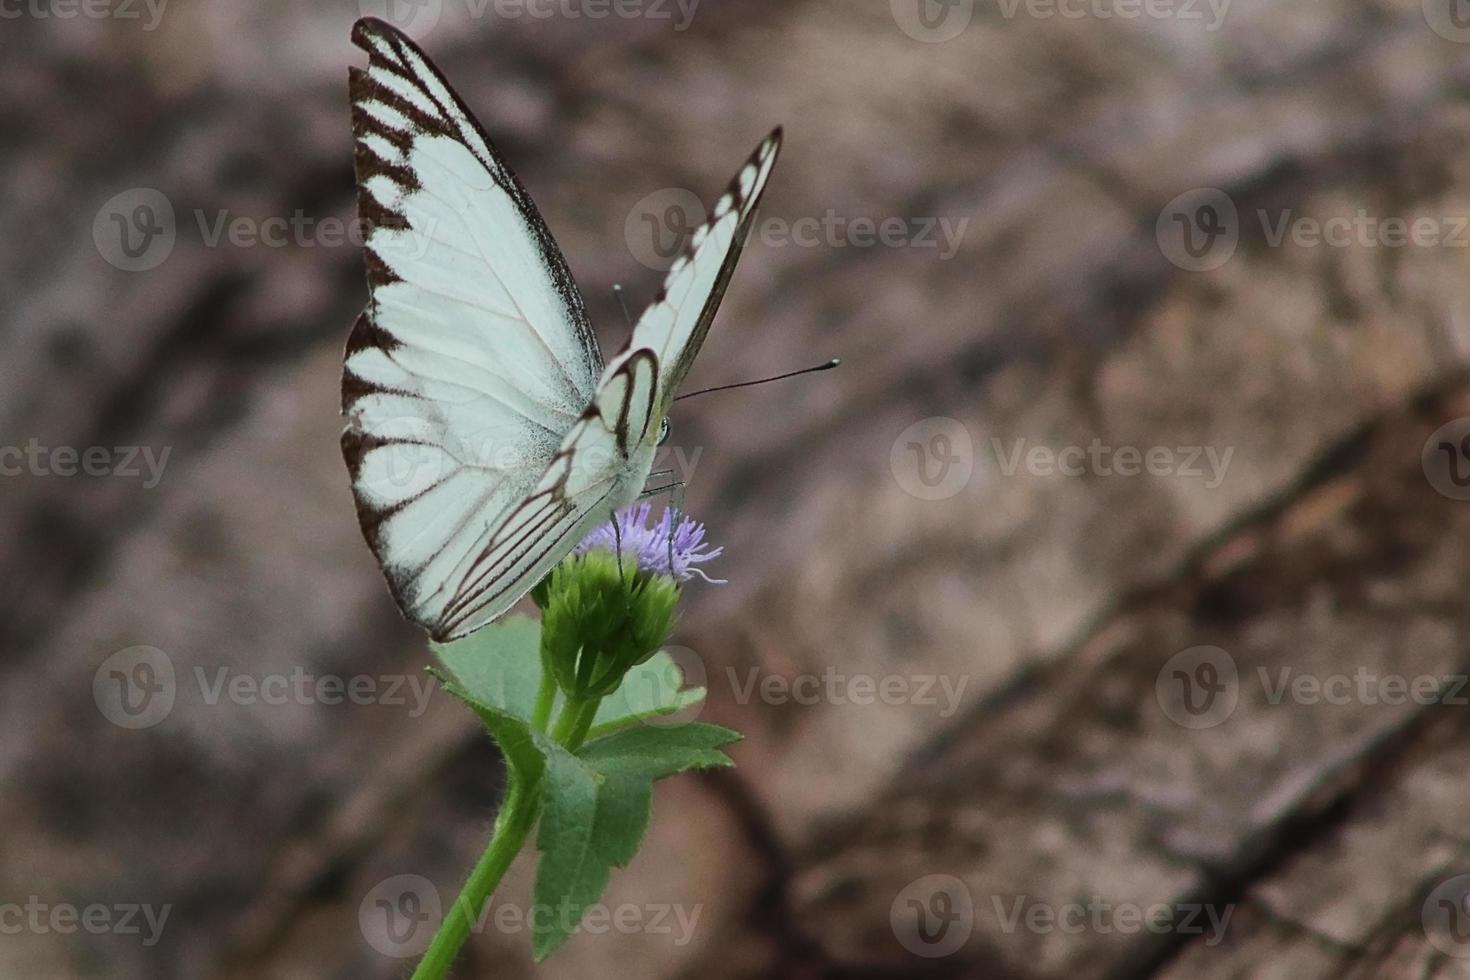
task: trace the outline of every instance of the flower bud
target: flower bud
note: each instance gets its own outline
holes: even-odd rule
[[[616,690],[628,670],[652,656],[670,637],[680,590],[670,576],[620,567],[616,557],[599,549],[571,558],[557,566],[545,582],[541,642],[543,663],[568,698],[580,700],[604,697]]]

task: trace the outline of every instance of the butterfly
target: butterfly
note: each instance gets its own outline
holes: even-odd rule
[[[782,130],[773,131],[745,163],[667,274],[658,295],[634,325],[626,346],[605,364],[569,267],[526,190],[448,81],[408,37],[382,20],[363,18],[353,27],[352,41],[368,53],[368,66],[349,69],[356,170],[370,297],[349,335],[344,358],[341,408],[348,421],[341,439],[361,527],[402,613],[440,641],[462,637],[497,619],[531,589],[592,530],[642,494],[676,394],[710,328],[780,150]]]

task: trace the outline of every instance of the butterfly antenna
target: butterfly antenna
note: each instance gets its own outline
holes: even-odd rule
[[[839,366],[841,362],[840,358],[834,358],[822,364],[771,377],[744,382],[713,387],[677,396],[675,400],[681,400],[704,394],[741,388],[773,382],[833,369]]]
[[[613,290],[626,321],[631,332],[634,327],[634,323],[628,306],[625,297],[623,287],[619,284],[614,284]]]

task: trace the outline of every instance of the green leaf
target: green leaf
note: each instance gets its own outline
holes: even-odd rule
[[[643,726],[624,730],[588,743],[577,753],[584,761],[606,776],[628,775],[652,781],[693,768],[713,768],[731,765],[730,759],[719,749],[740,740],[741,736],[733,730],[710,724],[693,723],[671,728]]]
[[[540,680],[539,626],[533,619],[517,616],[500,621],[467,637],[445,644],[431,643],[431,648],[446,670],[435,672],[447,692],[465,702],[480,718],[504,754],[513,779],[521,779],[526,786],[534,785],[546,767],[542,752],[533,739],[531,721]]]
[[[481,720],[504,755],[512,780],[521,780],[525,786],[533,786],[544,771],[545,763],[542,749],[533,736],[538,734],[528,720],[479,702],[451,676],[435,671],[446,691],[466,703]]]
[[[540,623],[527,617],[516,615],[486,627],[467,637],[444,644],[431,644],[431,649],[460,688],[457,695],[471,704],[490,708],[530,722],[541,680]],[[680,690],[684,679],[678,665],[667,653],[661,652],[629,670],[619,688],[601,702],[589,738],[594,738],[638,721],[672,714],[698,704],[706,696],[703,688]],[[558,694],[558,709],[564,701]]]
[[[629,670],[619,688],[600,703],[589,738],[595,738],[636,721],[670,715],[698,704],[705,698],[705,688],[682,689],[683,677],[681,668],[667,653],[660,651],[647,661]]]
[[[650,819],[654,781],[693,768],[714,768],[733,764],[720,749],[739,739],[738,733],[716,726],[692,723],[669,728],[635,724],[640,720],[670,714],[700,703],[704,689],[681,690],[683,675],[673,659],[662,652],[628,672],[618,690],[601,702],[589,740],[575,755],[533,726],[532,719],[542,674],[539,623],[514,616],[452,643],[432,645],[444,669],[436,672],[448,693],[464,701],[478,715],[505,754],[512,778],[528,790],[541,794],[537,847],[542,851],[534,891],[538,913],[533,922],[533,952],[538,961],[552,953],[576,929],[588,907],[601,898],[612,868],[626,865],[636,853]]]
[[[650,819],[652,786],[655,780],[693,768],[714,768],[733,764],[720,748],[740,739],[738,733],[712,725],[692,724],[672,728],[632,727],[590,742],[574,755],[539,733],[532,733],[546,762],[543,786],[543,809],[537,845],[542,852],[534,889],[534,901],[539,913],[533,920],[533,954],[538,962],[557,949],[576,928],[587,908],[601,898],[612,868],[626,865],[636,853]]]
[[[461,639],[442,644],[432,642],[431,649],[458,685],[463,698],[473,705],[489,707],[527,722],[531,720],[541,679],[540,626],[536,621],[524,616],[514,616],[502,620]]]

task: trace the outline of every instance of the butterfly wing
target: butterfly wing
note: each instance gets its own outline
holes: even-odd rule
[[[717,203],[705,224],[696,230],[684,255],[670,269],[659,295],[637,323],[627,346],[604,370],[596,397],[558,450],[540,484],[497,530],[485,551],[457,570],[461,585],[437,627],[436,637],[464,636],[493,620],[534,586],[591,529],[638,496],[651,468],[661,421],[709,328],[739,255],[780,146],[781,134],[778,129],[759,147]]]
[[[657,362],[646,349],[621,360],[609,373],[592,404],[584,411],[532,493],[502,521],[484,550],[455,571],[459,590],[432,631],[438,640],[464,636],[494,620],[536,585],[588,532],[639,495],[651,467],[656,443],[635,441],[632,434],[648,431],[654,411],[657,387]]]
[[[684,254],[671,267],[659,293],[635,325],[627,350],[620,357],[642,349],[653,352],[659,366],[656,420],[661,423],[705,339],[736,266],[782,145],[782,130],[778,127],[761,143],[727,187],[703,225],[695,231]],[[618,362],[616,358],[607,371],[609,375]]]
[[[407,37],[382,21],[363,19],[354,27],[353,42],[369,53],[368,67],[350,73],[360,214],[365,226],[370,301],[348,340],[343,381],[343,411],[350,421],[342,439],[362,527],[403,613],[434,632],[460,594],[462,569],[488,550],[494,531],[526,505],[596,394],[603,364],[584,307],[563,257],[524,188],[442,75]]]

